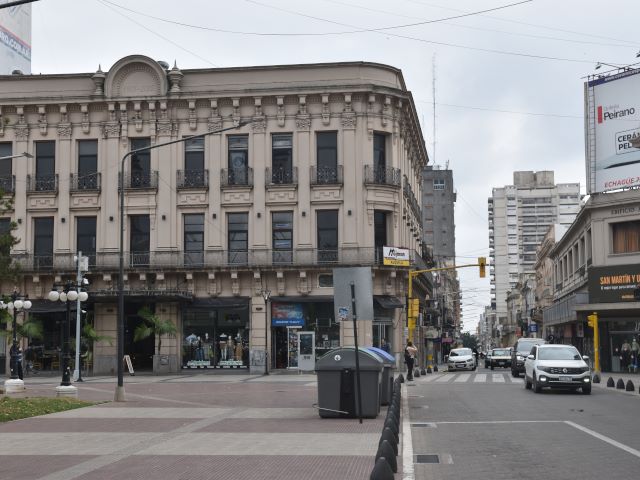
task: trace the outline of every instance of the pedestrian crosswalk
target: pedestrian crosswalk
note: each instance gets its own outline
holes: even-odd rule
[[[523,378],[521,377],[517,378],[512,376],[511,373],[492,373],[488,374],[475,372],[471,373],[449,372],[443,371],[445,372],[435,372],[431,374],[422,375],[414,380],[417,382],[428,382],[441,384],[442,383],[478,383],[523,384]]]

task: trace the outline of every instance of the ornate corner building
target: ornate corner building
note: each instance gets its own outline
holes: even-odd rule
[[[333,300],[333,267],[370,266],[373,278],[374,318],[362,319],[361,344],[379,345],[384,338],[398,355],[402,350],[407,271],[382,264],[382,246],[392,245],[409,249],[415,268],[424,268],[421,213],[417,198],[421,198],[421,173],[428,160],[413,100],[398,68],[364,62],[183,70],[138,54],[120,59],[105,73],[0,76],[0,178],[6,195],[13,195],[14,207],[1,222],[16,221],[19,242],[11,252],[21,268],[21,288],[34,303],[31,313],[44,322],[43,352],[54,352],[60,345],[60,328],[65,316],[45,299],[53,283],[75,277],[74,255],[79,251],[89,257],[90,301],[85,309],[99,334],[116,339],[120,220],[118,203],[121,192],[125,202],[124,234],[125,350],[137,368],[150,368],[153,355],[166,354],[170,369],[197,367],[242,367],[262,371],[267,350],[270,368],[296,367],[298,332],[311,332],[316,353],[351,342],[346,323],[335,318]],[[150,305],[158,316],[176,323],[176,338],[162,338],[162,352],[157,351],[157,338],[134,341],[135,328],[143,321],[136,312]],[[103,340],[93,347],[93,372],[106,375],[116,370],[116,345]],[[149,150],[143,148],[207,132],[212,134]],[[144,149],[128,157],[120,173],[121,158],[135,149]],[[249,125],[217,133],[242,121]],[[7,159],[24,151],[34,156]],[[13,285],[5,284],[1,293],[12,291]],[[121,174],[125,191],[118,191]]]

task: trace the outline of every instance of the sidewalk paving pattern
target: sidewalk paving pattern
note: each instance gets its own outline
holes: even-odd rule
[[[247,375],[186,375],[166,377],[138,377],[125,379],[127,403],[112,403],[115,386],[114,378],[92,378],[79,385],[79,399],[107,402],[96,406],[0,424],[0,480],[91,480],[119,478],[132,479],[181,479],[278,480],[295,479],[315,480],[368,479],[372,469],[386,410],[376,419],[365,419],[361,425],[357,419],[321,419],[313,405],[317,402],[316,376],[312,375],[254,377]],[[27,396],[55,396],[56,378],[27,378]]]

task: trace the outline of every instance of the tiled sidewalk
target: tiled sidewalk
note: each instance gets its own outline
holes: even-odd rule
[[[115,387],[113,378],[93,378],[78,386],[80,399],[108,402],[96,406],[12,422],[0,425],[0,480],[142,479],[237,479],[284,480],[369,479],[384,420],[384,408],[377,419],[365,419],[362,425],[355,419],[321,419],[313,405],[317,400],[316,376],[312,375],[254,377],[248,376],[185,375],[173,377],[128,377],[125,381],[127,403],[112,403]],[[54,396],[58,379],[25,379],[29,396]]]

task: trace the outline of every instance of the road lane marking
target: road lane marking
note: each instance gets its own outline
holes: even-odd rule
[[[440,378],[440,375],[429,374],[428,373],[426,377],[421,377],[423,382],[430,382],[437,378]]]
[[[402,408],[403,412],[402,419],[402,469],[403,471],[402,480],[415,480],[414,472],[413,453],[412,437],[410,424],[409,405],[406,385],[404,382],[401,387],[402,401]]]
[[[461,374],[453,381],[457,383],[467,382],[471,376],[471,374]]]
[[[640,458],[640,451],[616,441],[611,438],[596,432],[573,422],[569,421],[565,421],[564,423],[592,436],[609,444],[625,451],[639,458]]]
[[[503,375],[501,374],[492,374],[492,382],[495,383],[505,383],[505,380]]]
[[[437,381],[435,382],[445,383],[443,382],[448,382],[454,378],[455,378],[455,375],[449,374],[451,375],[444,375],[435,380]]]
[[[474,381],[475,383],[486,382],[487,376],[486,374],[476,374]]]
[[[509,420],[507,421],[451,421],[431,422],[437,425],[454,424],[510,424],[533,423],[565,423],[561,420]]]

